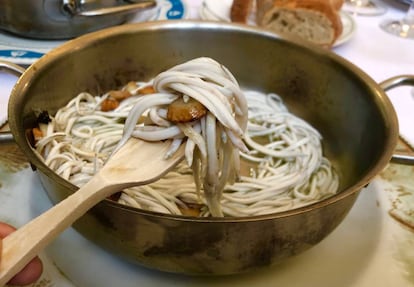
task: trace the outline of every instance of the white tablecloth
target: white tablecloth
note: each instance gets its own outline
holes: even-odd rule
[[[391,202],[388,197],[391,188],[376,179],[361,193],[356,204],[342,224],[324,241],[302,255],[289,259],[281,265],[253,273],[224,277],[194,277],[178,276],[144,269],[127,263],[102,250],[70,228],[49,246],[45,253],[41,254],[45,267],[45,271],[40,281],[32,286],[57,286],[61,287],[100,286],[187,286],[195,287],[256,286],[315,286],[366,287],[413,286],[413,234],[407,228],[403,228],[388,215]],[[388,17],[402,17],[403,11],[389,7],[388,14],[378,17],[356,17],[357,29],[352,39],[333,51],[346,58],[358,66],[378,82],[395,75],[404,74],[414,74],[414,41],[400,39],[386,34],[379,29],[378,25],[381,20]],[[16,172],[5,172],[0,167],[0,218],[18,227],[52,206],[45,193],[39,192],[42,188],[38,178],[29,168]],[[403,128],[413,122],[414,100],[407,89],[398,90],[389,94],[397,109]],[[4,115],[8,94],[17,78],[2,74],[0,78],[0,112]],[[395,195],[412,184],[398,178],[398,173],[391,169],[390,173],[396,182]],[[197,8],[202,0],[188,0],[193,18],[197,16]],[[405,184],[400,188],[399,179]],[[412,169],[408,169],[407,173],[412,175]]]
[[[406,39],[402,39],[388,34],[380,29],[379,23],[386,18],[402,18],[408,6],[400,4],[397,0],[388,0],[387,4],[388,10],[386,14],[379,16],[361,16],[353,15],[356,23],[356,30],[351,39],[345,43],[339,46],[334,48],[334,52],[344,57],[363,70],[377,82],[380,82],[393,76],[405,74],[414,74],[414,40]],[[414,95],[411,94],[412,88],[399,88],[389,92],[390,98],[396,108],[400,124],[400,132],[414,147],[414,128],[410,128],[414,122]],[[8,96],[16,78],[0,73],[0,125],[7,119],[7,106]],[[203,0],[187,0],[190,13],[190,18],[198,18],[198,10]]]
[[[380,29],[379,24],[386,19],[401,19],[409,6],[400,3],[399,0],[387,0],[387,2],[380,2],[387,6],[387,12],[379,16],[366,16],[352,15],[356,25],[356,29],[350,40],[332,50],[339,55],[345,58],[360,68],[379,83],[391,77],[399,75],[408,74],[414,75],[414,40],[408,39],[403,39],[389,34]],[[400,126],[400,133],[414,148],[414,90],[410,87],[403,87],[390,91],[388,94],[397,112]],[[192,17],[196,17],[199,15],[197,10],[202,0],[189,0],[192,10]]]
[[[363,70],[376,81],[380,82],[394,76],[406,74],[414,75],[414,40],[399,38],[384,32],[379,28],[379,23],[385,19],[401,19],[404,15],[404,9],[408,9],[408,6],[393,6],[387,5],[388,9],[386,14],[381,16],[353,16],[357,24],[357,28],[355,34],[350,41],[334,49],[334,52],[344,57]],[[388,94],[397,112],[400,125],[400,134],[414,146],[414,98],[413,89],[408,87],[403,87],[390,91]],[[389,2],[397,2],[391,0]]]

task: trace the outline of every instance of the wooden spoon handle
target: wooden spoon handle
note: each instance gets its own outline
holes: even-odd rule
[[[119,186],[115,185],[110,185],[98,174],[80,189],[50,209],[19,229],[12,233],[3,240],[3,246],[0,265],[0,286],[3,286],[55,238],[92,207],[107,196],[119,190]]]

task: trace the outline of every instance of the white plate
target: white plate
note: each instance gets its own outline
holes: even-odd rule
[[[356,31],[356,23],[353,17],[347,13],[340,11],[340,16],[343,28],[341,35],[338,38],[332,47],[336,47],[343,44],[347,42],[352,38]]]
[[[200,18],[204,20],[219,21],[223,21],[230,22],[230,11],[233,0],[204,0],[199,10],[199,14]],[[354,19],[348,14],[341,11],[340,16],[342,23],[343,27],[343,31],[334,44],[333,47],[336,47],[350,40],[354,34],[356,30],[356,23]],[[254,16],[255,12],[253,11],[252,12],[248,20],[248,25],[256,25]],[[253,6],[253,10],[256,8]]]
[[[0,59],[23,65],[29,65],[31,64],[49,51],[65,42],[66,41],[59,41],[37,40],[19,37],[15,35],[5,32],[0,32]],[[129,22],[129,23],[157,20],[167,20],[184,19],[188,17],[188,11],[187,6],[184,0],[157,0],[157,8],[138,13],[136,17]]]

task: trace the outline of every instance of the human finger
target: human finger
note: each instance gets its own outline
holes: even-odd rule
[[[34,282],[38,280],[42,273],[43,269],[43,265],[39,257],[36,257],[30,261],[24,268],[9,281],[9,284],[16,285],[27,285]],[[0,238],[4,238],[8,235],[16,230],[13,226],[2,222],[0,222]],[[0,251],[1,251],[2,241],[0,239]],[[1,263],[1,252],[0,253],[0,265]]]

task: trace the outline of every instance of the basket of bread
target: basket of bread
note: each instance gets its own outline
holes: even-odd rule
[[[231,22],[246,23],[253,12],[256,25],[272,31],[278,34],[306,41],[324,47],[328,48],[332,46],[341,34],[343,28],[340,15],[340,10],[343,4],[343,0],[234,0],[231,6],[230,16]]]

